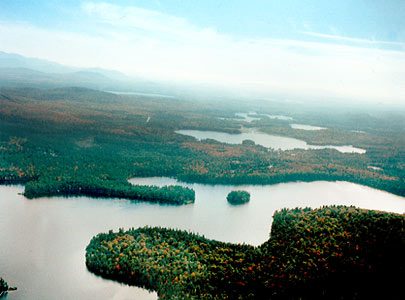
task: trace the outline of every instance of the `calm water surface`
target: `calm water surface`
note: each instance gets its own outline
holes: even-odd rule
[[[249,123],[255,120],[259,120],[262,118],[258,117],[255,117],[251,115],[256,115],[256,113],[252,112],[249,113],[235,113],[235,117],[236,116],[240,118],[234,118],[234,120],[241,120]]]
[[[18,291],[9,293],[7,299],[112,299],[121,300],[126,299],[147,300],[156,299],[156,294],[135,287],[131,287],[100,278],[88,272],[85,266],[85,248],[93,236],[100,232],[148,225],[183,229],[202,234],[209,238],[230,242],[246,243],[259,245],[268,239],[273,214],[276,209],[310,206],[314,208],[330,204],[342,204],[401,213],[405,213],[405,198],[370,188],[346,182],[327,182],[319,181],[310,183],[291,183],[262,186],[247,185],[243,186],[188,184],[179,183],[193,188],[196,192],[196,203],[183,206],[166,206],[126,200],[96,199],[85,197],[70,198],[58,197],[29,200],[18,194],[23,191],[23,186],[0,186],[0,276],[6,278],[10,285],[18,287]],[[251,200],[248,204],[240,206],[232,206],[227,203],[226,196],[230,190],[243,189],[251,192]],[[168,178],[138,178],[129,180],[135,184],[153,184],[158,185],[177,184],[176,180]]]
[[[108,91],[106,92],[111,93],[119,95],[132,95],[141,96],[150,97],[167,98],[175,98],[174,96],[162,94],[151,93],[135,92],[126,92],[112,91]]]
[[[318,145],[311,145],[302,140],[286,137],[272,135],[261,132],[255,129],[247,129],[246,131],[239,134],[231,134],[222,132],[212,131],[190,130],[180,130],[174,131],[177,133],[194,137],[199,140],[206,139],[214,139],[223,143],[240,144],[245,140],[251,140],[260,145],[269,148],[284,150],[301,149],[335,149],[340,152],[345,153],[357,153],[362,154],[366,153],[366,150],[354,147],[350,145],[339,146],[325,145],[322,146]]]
[[[310,125],[298,124],[290,124],[291,128],[295,129],[308,130],[324,130],[328,128],[315,126]]]
[[[290,121],[294,119],[291,117],[286,116],[282,115],[276,115],[262,114],[265,116],[271,119],[277,119],[286,121]]]
[[[286,116],[282,115],[278,115],[260,114],[260,115],[255,112],[250,112],[248,113],[235,113],[235,117],[236,116],[239,118],[234,118],[234,120],[241,120],[249,123],[255,120],[261,120],[263,115],[264,116],[267,117],[271,119],[277,119],[287,121],[293,120],[293,118],[291,117]]]

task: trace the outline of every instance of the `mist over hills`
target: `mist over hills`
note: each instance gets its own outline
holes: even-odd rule
[[[25,57],[17,54],[7,53],[0,51],[0,88],[27,88],[50,89],[70,87],[79,87],[111,92],[135,93],[146,97],[149,93],[152,96],[160,95],[193,100],[191,101],[209,99],[226,100],[243,99],[239,92],[223,89],[202,83],[196,84],[185,84],[170,82],[154,81],[141,78],[128,76],[118,71],[102,69],[103,68],[76,68],[67,66],[41,59]]]
[[[42,72],[51,73],[63,73],[74,72],[80,70],[77,68],[69,67],[56,63],[41,59],[33,58],[28,58],[17,54],[0,51],[0,68],[19,68],[30,69]]]
[[[83,69],[66,66],[45,60],[33,58],[29,58],[16,54],[7,53],[0,51],[0,87],[29,87],[50,89],[53,88],[77,86],[107,91],[130,92],[140,92],[144,93],[153,92],[158,92],[165,93],[170,92],[170,88],[162,84],[138,78],[130,77],[117,71],[107,70],[99,68],[89,68]]]
[[[136,77],[128,76],[118,71],[102,69],[103,68],[78,68],[67,66],[41,59],[25,57],[17,54],[4,52],[0,51],[0,88],[4,87],[11,88],[28,88],[51,89],[67,87],[81,87],[105,91],[147,94],[158,94],[190,99],[195,100],[208,98],[227,99],[244,98],[239,96],[239,92],[235,92],[202,83],[196,84],[185,84],[170,82],[154,81]]]
[[[184,83],[152,80],[129,76],[118,71],[99,68],[77,68],[63,65],[43,59],[31,58],[12,53],[0,52],[0,88],[28,88],[51,89],[69,87],[81,87],[110,92],[132,93],[147,96],[147,94],[172,96],[193,101],[204,101],[208,100],[225,101],[243,100],[250,103],[274,103],[288,107],[292,109],[297,105],[301,107],[306,107],[317,110],[324,109],[328,110],[332,107],[339,110],[352,110],[361,111],[365,109],[377,112],[386,111],[403,113],[405,109],[404,104],[391,105],[383,102],[375,103],[367,103],[367,108],[363,102],[358,102],[353,99],[343,99],[329,94],[324,97],[310,97],[303,95],[296,95],[274,91],[271,94],[243,89],[236,85],[231,89],[202,82],[191,84]]]

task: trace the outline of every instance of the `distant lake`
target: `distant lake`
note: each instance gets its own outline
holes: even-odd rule
[[[255,112],[251,112],[247,113],[234,113],[235,117],[233,118],[229,118],[219,117],[219,119],[227,120],[233,120],[249,122],[249,123],[256,120],[260,120],[264,117],[266,117],[272,119],[276,119],[288,121],[289,120],[293,120],[293,118],[291,117],[286,116],[282,115],[276,115],[262,114],[258,114]]]
[[[239,118],[234,118],[234,120],[242,120],[247,122],[251,122],[255,120],[259,120],[262,118],[258,117],[250,116],[252,115],[256,115],[256,113],[235,113],[235,116]]]
[[[293,118],[291,117],[286,116],[282,115],[274,115],[264,114],[262,115],[266,116],[271,119],[277,119],[286,121],[293,120]]]
[[[282,115],[276,115],[262,114],[258,114],[255,112],[251,112],[247,113],[235,113],[235,117],[236,116],[240,118],[235,118],[235,120],[239,120],[242,119],[242,120],[247,122],[251,122],[254,120],[258,120],[263,119],[263,116],[272,119],[277,119],[286,121],[293,120],[293,118],[291,117],[286,116]]]
[[[354,147],[350,145],[339,146],[327,145],[322,146],[318,145],[311,145],[302,140],[288,137],[277,136],[264,133],[254,129],[248,129],[247,132],[243,132],[239,134],[234,134],[212,131],[188,130],[180,130],[174,131],[177,133],[194,137],[199,140],[206,139],[213,139],[223,143],[236,144],[241,144],[245,140],[252,140],[257,144],[269,148],[285,150],[300,149],[335,149],[340,152],[345,153],[357,153],[362,154],[366,153],[366,150]]]
[[[295,129],[308,130],[323,130],[328,128],[315,126],[300,124],[290,124],[291,128]]]
[[[308,183],[288,183],[262,186],[248,185],[239,186],[227,185],[191,184],[178,183],[175,179],[157,177],[153,178],[134,178],[129,181],[134,184],[145,184],[162,185],[179,184],[193,188],[197,194],[195,204],[180,206],[163,205],[119,199],[95,199],[87,197],[57,197],[29,200],[18,194],[23,191],[23,186],[0,186],[0,276],[4,277],[11,286],[18,286],[18,291],[8,293],[7,300],[20,300],[55,299],[74,300],[78,299],[119,300],[131,299],[142,300],[157,300],[156,294],[137,287],[132,287],[98,277],[87,271],[85,264],[85,249],[93,235],[113,229],[137,227],[148,225],[183,229],[204,235],[208,238],[227,242],[244,243],[259,245],[268,239],[274,211],[282,208],[309,207],[317,208],[323,205],[340,204],[401,213],[405,213],[405,198],[367,187],[347,182],[330,182],[320,181]],[[226,196],[231,190],[247,189],[251,194],[251,201],[245,205],[233,206],[226,201]]]
[[[106,92],[119,95],[133,95],[149,97],[153,97],[168,98],[175,98],[174,96],[162,94],[151,93],[133,92],[128,92],[110,91],[106,91]]]

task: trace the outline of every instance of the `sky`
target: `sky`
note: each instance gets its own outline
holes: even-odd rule
[[[58,1],[0,0],[0,51],[49,60],[74,67],[97,67],[120,71],[126,74],[154,80],[162,80],[184,83],[209,85],[269,96],[273,94],[323,99],[338,98],[381,103],[405,103],[405,0],[338,1],[332,0],[237,1],[213,0]]]

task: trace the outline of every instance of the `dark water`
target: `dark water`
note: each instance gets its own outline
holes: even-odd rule
[[[319,182],[308,183],[291,183],[268,186],[234,186],[191,184],[196,192],[196,203],[189,205],[176,207],[125,200],[95,199],[86,197],[70,198],[58,197],[29,200],[18,194],[23,191],[23,186],[0,186],[0,276],[5,277],[10,285],[18,287],[18,291],[9,293],[7,299],[114,299],[118,300],[127,299],[147,300],[156,298],[156,294],[151,294],[141,288],[130,287],[94,276],[85,268],[85,248],[93,236],[100,232],[147,225],[156,225],[193,231],[218,240],[258,245],[268,239],[273,214],[275,210],[285,207],[309,206],[314,207],[330,204],[355,205],[359,207],[405,213],[405,199],[385,192],[346,182]],[[248,204],[240,206],[230,206],[225,199],[228,192],[236,189],[245,189],[251,193],[251,200]],[[164,178],[131,179],[132,183],[164,185],[176,183],[174,179]]]

